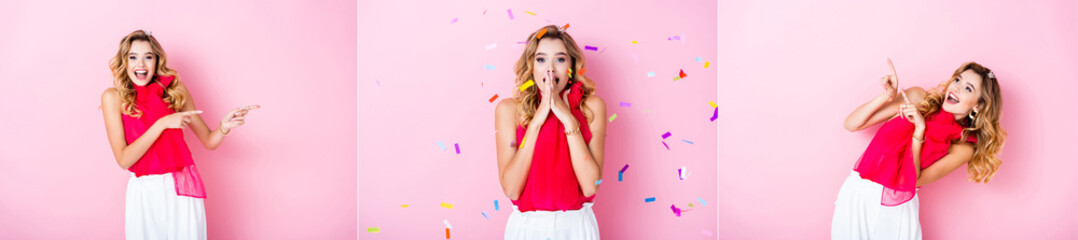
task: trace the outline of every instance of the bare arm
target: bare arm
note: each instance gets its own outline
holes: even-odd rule
[[[499,175],[499,179],[505,195],[512,200],[517,200],[519,197],[527,178],[533,156],[535,146],[534,141],[537,137],[539,128],[542,124],[535,124],[540,121],[532,120],[527,127],[525,133],[522,143],[517,143],[518,146],[513,146],[516,139],[516,129],[517,123],[516,108],[518,103],[512,98],[501,100],[496,108],[495,125],[496,123],[496,141]]]
[[[159,120],[149,127],[147,131],[129,145],[127,144],[122,119],[121,99],[117,91],[113,87],[105,90],[102,96],[102,111],[108,138],[111,147],[116,161],[120,167],[126,170],[140,159],[166,128],[177,128],[181,126],[183,116],[196,116],[201,111],[192,111],[173,114],[162,118],[165,121]]]
[[[585,142],[581,133],[567,136],[570,153],[571,162],[576,176],[584,196],[587,197],[593,196],[596,192],[598,187],[595,183],[602,178],[602,169],[604,157],[606,122],[604,117],[606,116],[606,106],[604,101],[597,96],[588,96],[586,100],[593,117],[588,124],[592,135],[591,142]],[[568,127],[575,127],[579,130],[579,122],[572,125],[567,125],[567,130],[574,129]]]
[[[974,151],[974,146],[972,144],[964,142],[962,143],[952,144],[949,149],[949,153],[928,167],[922,170],[916,184],[918,187],[929,184],[941,179],[972,159]]]
[[[900,98],[891,98],[886,93],[882,93],[854,110],[845,120],[844,127],[851,132],[862,130],[897,116],[898,110],[898,106],[905,101]],[[921,101],[925,94],[924,88],[916,87],[911,87],[904,91],[913,103],[917,103]]]
[[[209,127],[199,115],[193,115],[191,124],[189,125],[191,130],[197,137],[206,149],[215,150],[219,147],[223,140],[232,128],[243,124],[245,120],[245,116],[248,110],[259,108],[258,104],[234,109],[227,113],[217,129],[211,130]],[[172,84],[180,84],[180,88],[187,97],[185,104],[181,107],[181,111],[190,111],[196,109],[195,102],[193,97],[180,80]]]

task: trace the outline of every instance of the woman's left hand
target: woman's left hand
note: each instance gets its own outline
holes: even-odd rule
[[[228,133],[232,129],[240,126],[245,123],[245,115],[251,110],[260,108],[260,105],[249,105],[244,107],[236,108],[230,111],[222,120],[219,127],[223,133]]]
[[[567,98],[570,90],[564,90],[560,96],[553,99],[553,103],[551,107],[552,111],[555,115],[562,123],[566,125],[567,130],[577,126],[579,124],[576,119],[571,113],[570,108]]]
[[[908,102],[899,106],[899,111],[903,117],[915,125],[916,128],[923,131],[925,124],[924,120],[922,116],[918,111],[915,105]]]

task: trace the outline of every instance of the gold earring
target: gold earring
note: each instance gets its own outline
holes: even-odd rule
[[[977,109],[975,108],[974,107],[969,115],[969,117],[971,120],[975,120],[976,116],[978,113]]]

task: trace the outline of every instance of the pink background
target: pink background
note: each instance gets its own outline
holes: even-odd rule
[[[501,239],[512,206],[498,183],[494,130],[494,109],[498,100],[513,96],[512,67],[524,48],[515,43],[526,40],[527,35],[547,24],[571,25],[568,30],[580,45],[598,46],[601,51],[585,51],[588,63],[586,74],[596,80],[599,94],[607,103],[608,113],[619,115],[608,127],[604,176],[594,208],[603,239],[704,239],[717,237],[716,123],[709,121],[714,109],[707,102],[716,100],[716,1],[693,1],[684,3],[567,1],[458,3],[398,1],[364,1],[359,4],[360,39],[359,54],[359,235],[364,239],[444,239],[443,219],[452,223],[452,239]],[[678,219],[669,208],[672,203],[686,209],[691,202],[696,208]],[[693,173],[687,181],[677,180],[677,169],[684,165]],[[673,135],[667,141],[671,150],[663,148],[661,135],[668,131]],[[628,163],[623,182],[617,182],[617,172]],[[672,81],[682,68],[689,76],[676,82]],[[667,37],[685,34],[685,41],[667,41]],[[366,233],[370,227],[380,227],[380,233]],[[440,208],[442,202],[455,205],[452,209]],[[694,58],[710,61],[710,69]],[[459,142],[461,154],[456,154],[453,144]],[[500,202],[500,211],[494,211],[494,199]],[[500,97],[493,103],[487,102],[495,93]],[[631,102],[631,107],[619,107],[619,102]],[[644,203],[646,197],[656,197],[656,202]],[[696,199],[702,198],[710,205],[702,206]],[[515,19],[510,20],[506,9],[511,9]],[[482,216],[483,210],[491,216],[491,221]],[[448,148],[443,151],[437,142],[441,141]],[[654,71],[657,75],[648,79],[648,71]],[[489,44],[498,44],[493,49],[485,50]],[[494,64],[494,71],[484,68]]]
[[[1078,22],[1076,1],[1001,3],[994,1],[890,1],[885,3],[846,1],[723,1],[719,8],[719,73],[720,159],[720,238],[739,239],[828,239],[834,200],[842,182],[878,128],[849,134],[842,126],[843,119],[855,108],[882,91],[877,79],[888,72],[885,58],[893,58],[903,86],[933,87],[945,80],[962,62],[974,60],[994,70],[1001,82],[1004,102],[1002,125],[1010,133],[1000,158],[1005,162],[990,185],[967,183],[965,166],[921,190],[921,222],[926,239],[1078,239],[1078,197],[1075,173],[1078,154],[1078,129],[1074,123],[1078,113],[1078,82],[1074,78],[1078,64]]]
[[[356,239],[355,174],[356,5],[352,0],[320,3],[268,1],[182,1],[109,1],[102,3],[35,1],[4,1],[0,3],[0,80],[3,135],[0,147],[0,239],[123,239],[124,198],[129,174],[115,164],[98,109],[101,93],[113,81],[106,63],[115,53],[119,39],[136,29],[150,29],[168,52],[170,66],[179,71],[211,128],[229,109],[249,104],[261,104],[263,108],[252,112],[246,125],[234,131],[217,151],[206,151],[189,130],[184,133],[205,181],[209,197],[205,200],[209,239]]]

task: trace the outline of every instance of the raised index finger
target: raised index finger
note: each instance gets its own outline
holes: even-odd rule
[[[897,79],[897,73],[893,64],[892,60],[889,58],[887,58],[887,61],[892,75],[896,77]]]

